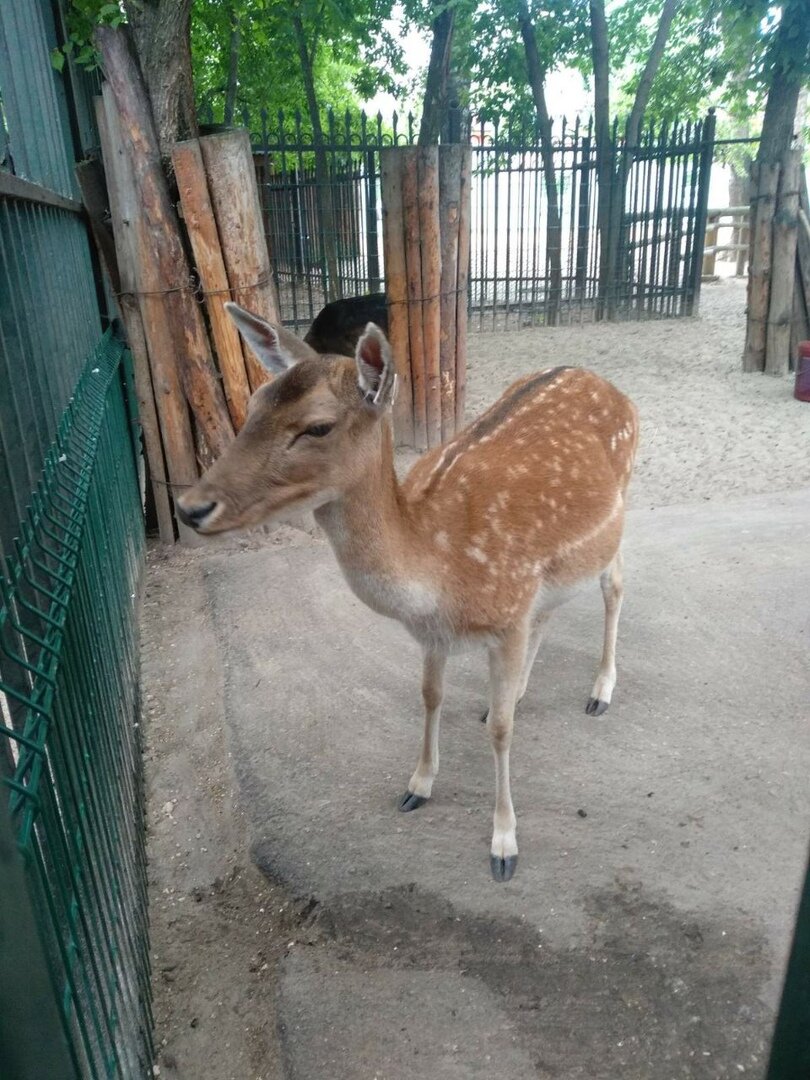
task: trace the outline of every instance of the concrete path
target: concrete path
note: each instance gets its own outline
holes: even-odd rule
[[[309,898],[329,945],[291,951],[279,1003],[290,1080],[446,1080],[457,1078],[624,1080],[761,1076],[808,841],[810,752],[810,490],[729,502],[633,512],[626,528],[626,602],[620,631],[618,687],[606,718],[589,718],[583,711],[597,666],[602,634],[601,596],[596,584],[555,615],[516,723],[512,772],[521,859],[513,882],[498,886],[489,877],[488,854],[494,786],[492,759],[480,714],[486,698],[486,654],[474,651],[451,660],[441,742],[441,770],[431,802],[411,815],[394,809],[416,762],[421,726],[418,648],[398,626],[371,613],[350,594],[325,543],[210,557],[207,580],[224,663],[231,750],[257,862],[269,874]]]

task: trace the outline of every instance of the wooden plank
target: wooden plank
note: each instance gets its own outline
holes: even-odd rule
[[[182,207],[185,226],[191,243],[197,270],[204,294],[212,335],[223,380],[226,401],[235,430],[239,431],[245,423],[250,390],[239,333],[224,307],[230,296],[228,279],[210,198],[201,149],[197,138],[176,144],[172,150],[172,159]]]
[[[402,147],[399,151],[402,157],[402,194],[407,282],[409,337],[413,401],[414,433],[414,446],[421,451],[427,448],[427,410],[425,360],[421,304],[423,295],[419,211],[418,163],[416,147]]]
[[[745,372],[763,371],[765,367],[767,321],[770,293],[771,271],[772,224],[774,215],[780,168],[779,164],[759,163],[756,172],[757,185],[754,200],[756,204],[754,223],[752,229],[752,255],[749,273],[747,334],[742,367]]]
[[[97,157],[76,164],[75,171],[93,237],[110,281],[113,293],[117,295],[121,289],[118,263],[111,223],[107,219],[109,208],[109,198],[103,164]]]
[[[175,210],[171,204],[146,91],[123,29],[101,26],[96,29],[95,38],[101,53],[107,84],[111,89],[119,117],[124,155],[139,198],[133,214],[138,288],[142,300],[141,311],[153,366],[156,360],[147,323],[166,320],[174,345],[175,360],[161,359],[164,369],[173,363],[179,370],[185,395],[213,457],[218,457],[233,439],[233,428],[213,360],[201,312],[190,286],[192,280]],[[174,451],[166,439],[167,455]]]
[[[438,145],[417,147],[418,204],[420,243],[422,270],[422,319],[425,374],[427,444],[430,449],[441,444],[442,438],[441,382],[440,358],[441,306],[440,302],[441,280],[440,228],[439,217],[439,180]]]
[[[411,376],[407,301],[408,295],[402,198],[402,156],[398,148],[383,148],[380,154],[383,244],[388,312],[388,335],[395,361],[400,384],[394,407],[394,431],[397,445],[412,446],[414,441],[413,420],[413,396]]]
[[[241,129],[201,137],[199,141],[208,181],[208,186],[232,297],[237,303],[274,324],[280,324],[279,305],[272,277],[268,244],[265,235],[251,147],[248,133]],[[254,390],[270,379],[268,373],[244,342],[243,350],[250,386]]]
[[[470,146],[465,146],[462,153],[460,177],[458,265],[457,284],[455,408],[456,412],[456,431],[464,426],[465,418],[468,314],[468,282],[470,262],[471,234],[471,202],[472,152]]]
[[[439,157],[440,223],[441,237],[441,294],[440,343],[441,407],[441,432],[443,440],[449,440],[456,432],[455,400],[457,297],[461,173],[462,147],[456,143],[440,146]]]
[[[172,362],[169,374],[169,393],[162,395],[160,418],[155,397],[147,343],[139,303],[135,293],[134,239],[131,220],[132,206],[137,199],[129,170],[125,167],[118,126],[118,116],[109,88],[104,87],[104,97],[96,98],[96,115],[105,165],[106,186],[117,256],[115,273],[119,275],[117,299],[133,360],[133,372],[141,427],[152,487],[160,540],[169,545],[175,540],[173,507],[168,482],[170,478],[180,485],[194,483],[197,473],[190,423],[178,376]],[[164,460],[164,439],[171,438],[172,455]],[[165,327],[163,336],[170,338]]]
[[[0,196],[51,206],[78,214],[82,213],[82,204],[41,185],[16,176],[4,170],[0,170]]]
[[[791,150],[786,153],[781,166],[778,197],[773,222],[772,265],[766,341],[765,371],[773,375],[788,374],[790,363],[790,331],[793,311],[799,200],[800,150]]]

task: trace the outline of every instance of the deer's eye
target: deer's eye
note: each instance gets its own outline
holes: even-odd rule
[[[335,425],[332,423],[323,423],[310,426],[301,433],[302,435],[320,438],[329,434]]]

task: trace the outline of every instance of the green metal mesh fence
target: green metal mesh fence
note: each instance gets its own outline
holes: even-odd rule
[[[25,963],[13,976],[14,996],[24,1000],[29,984],[47,987],[39,1006],[27,1012],[26,1030],[15,1033],[29,1044],[13,1066],[7,1058],[0,1067],[2,1077],[142,1077],[151,1074],[152,1055],[141,761],[137,723],[137,611],[144,543],[136,444],[123,390],[128,353],[109,333],[88,361],[63,416],[0,583],[0,780],[0,817],[9,816],[17,851],[11,857],[0,843],[0,946],[8,946],[16,934],[31,937]],[[0,1050],[13,1053],[15,1032],[3,1030],[14,1010],[0,1009]],[[38,1047],[61,1065],[31,1066]],[[26,891],[25,904],[7,889],[15,874]],[[34,915],[10,925],[17,909]]]

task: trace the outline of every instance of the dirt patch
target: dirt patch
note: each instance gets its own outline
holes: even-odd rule
[[[247,834],[242,811],[233,799],[233,781],[223,726],[223,675],[212,633],[202,580],[209,552],[153,548],[149,555],[142,627],[142,674],[148,825],[149,884],[154,1008],[158,1074],[188,1080],[278,1080],[282,1076],[275,1014],[278,963],[300,933],[305,908],[256,870],[245,848]],[[222,544],[221,550],[235,554],[268,541],[259,535]],[[294,543],[301,533],[279,532],[276,543]]]
[[[783,490],[810,483],[810,461],[796,453],[805,440],[810,408],[792,398],[793,380],[741,372],[745,325],[745,282],[734,278],[703,287],[699,317],[654,321],[613,323],[468,335],[468,417],[473,418],[519,376],[550,366],[565,364],[586,367],[609,379],[633,399],[641,415],[641,439],[631,490],[631,506],[651,507]]]
[[[160,1075],[191,1080],[277,1080],[297,1074],[277,1013],[287,955],[307,952],[325,971],[347,967],[346,985],[354,985],[354,971],[400,968],[453,971],[514,1007],[515,1029],[532,1054],[537,1075],[649,1077],[759,1075],[766,1021],[756,997],[765,969],[759,929],[741,919],[723,923],[705,915],[689,922],[663,899],[627,882],[588,894],[586,937],[570,950],[514,923],[464,919],[435,896],[394,889],[384,894],[353,894],[327,912],[270,881],[254,867],[245,809],[235,801],[233,767],[225,725],[226,654],[214,637],[206,582],[212,555],[237,558],[247,550],[324,542],[308,529],[283,527],[192,549],[150,552],[144,613],[142,674],[147,780],[154,1009]],[[587,366],[608,377],[635,400],[642,414],[642,441],[633,492],[634,505],[652,507],[792,488],[810,482],[810,464],[796,456],[810,413],[792,398],[790,382],[740,373],[745,289],[734,280],[704,289],[700,319],[470,335],[469,416],[474,416],[519,375],[563,362]],[[570,1039],[570,1003],[590,993],[593,1027]],[[616,1035],[611,1059],[600,1064],[599,1030]],[[718,961],[731,947],[739,958],[736,981]],[[650,1008],[653,1000],[672,1004],[669,1016]],[[566,1046],[566,1062],[554,1054],[560,1043]],[[481,820],[488,819],[490,805],[481,803]],[[557,1044],[541,1033],[559,1031]]]

